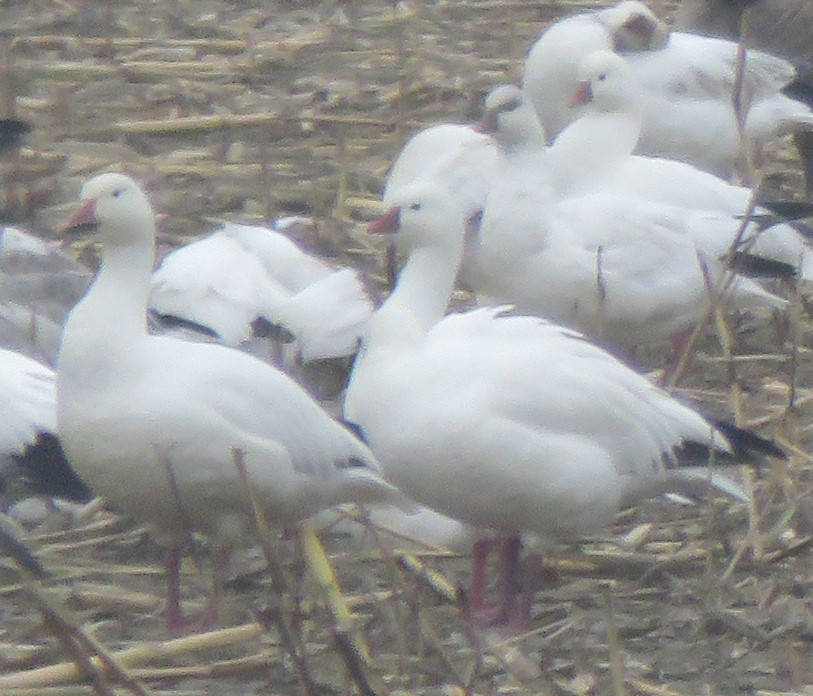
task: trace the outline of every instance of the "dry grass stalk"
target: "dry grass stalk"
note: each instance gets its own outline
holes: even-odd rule
[[[93,691],[101,696],[112,696],[111,679],[115,680],[136,696],[148,696],[150,690],[138,680],[129,674],[126,670],[103,645],[70,619],[66,612],[48,597],[46,593],[32,582],[27,589],[36,602],[39,610],[43,615],[46,624],[73,659],[73,663],[78,675],[90,681]]]
[[[611,585],[605,583],[602,587],[603,602],[605,611],[607,642],[612,687],[614,696],[627,696],[627,690],[625,686],[625,673],[624,658],[622,653],[618,630],[618,625],[614,605]]]
[[[268,521],[250,480],[245,465],[243,452],[236,448],[232,453],[235,466],[242,480],[253,511],[257,530],[268,567],[268,572],[275,590],[280,600],[280,609],[276,618],[283,646],[292,660],[302,692],[306,696],[316,696],[318,691],[307,664],[306,656],[298,639],[292,610],[288,607],[289,599],[292,595],[291,588],[284,569],[278,559],[279,555],[272,538]]]
[[[163,38],[159,42],[143,37],[81,37],[61,35],[32,35],[30,36],[15,36],[9,48],[29,47],[45,50],[62,49],[73,46],[87,47],[94,50],[101,48],[111,48],[117,51],[141,48],[153,44],[177,48],[190,48],[202,53],[237,54],[244,52],[248,47],[247,40],[210,38],[206,39],[177,39]]]
[[[640,679],[629,679],[628,683],[641,693],[647,696],[689,696],[688,694],[676,691],[671,688],[661,685],[650,683]]]
[[[331,124],[354,126],[371,126],[381,128],[388,128],[394,126],[392,122],[362,117],[321,114],[303,114],[297,117],[283,116],[277,113],[262,113],[209,115],[138,121],[119,121],[115,127],[126,134],[168,134],[211,131],[227,128],[261,125],[278,121],[299,123],[305,121],[324,125]]]
[[[3,696],[88,696],[88,687],[84,685],[70,685],[66,686],[27,688],[14,688],[3,691]],[[207,692],[200,690],[183,690],[174,689],[170,690],[153,690],[149,692],[151,696],[208,696]],[[127,696],[130,692],[122,689],[114,687],[111,692],[115,696]]]
[[[160,662],[176,656],[185,655],[204,650],[212,650],[258,639],[264,634],[263,627],[256,623],[251,623],[162,642],[147,643],[109,653],[109,657],[123,668],[154,662]],[[76,681],[81,676],[75,664],[70,661],[44,667],[0,676],[0,689],[5,693],[6,689],[19,688],[39,688]],[[101,667],[95,657],[90,659],[96,667]]]
[[[130,670],[133,675],[142,679],[154,681],[158,680],[192,678],[216,679],[257,673],[261,671],[267,671],[271,665],[278,664],[282,661],[281,652],[274,650],[245,656],[230,660],[225,660],[202,664],[153,668],[135,668]]]
[[[457,588],[442,575],[430,569],[414,554],[403,554],[398,556],[399,563],[406,569],[412,573],[423,583],[434,592],[453,605],[457,605],[460,600]]]

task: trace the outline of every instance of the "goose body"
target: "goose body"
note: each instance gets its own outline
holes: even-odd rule
[[[723,3],[712,0],[684,0],[679,4],[675,17],[675,24],[680,30],[737,41],[743,38],[747,46],[784,58],[797,67],[798,73],[792,82],[783,91],[809,105],[813,105],[813,43],[810,38],[813,27],[813,5],[806,0],[729,0]],[[800,153],[805,172],[808,195],[813,192],[813,131],[808,130],[795,133],[796,145]],[[745,37],[742,36],[743,16],[748,10]]]
[[[132,180],[120,174],[103,174],[85,183],[81,196],[83,206],[71,224],[94,224],[102,247],[102,265],[93,285],[68,318],[60,353],[57,392],[58,430],[70,462],[90,487],[115,507],[147,525],[159,543],[176,550],[193,530],[211,535],[216,548],[227,550],[252,528],[253,513],[234,460],[236,451],[241,452],[250,481],[269,519],[287,525],[336,503],[387,497],[393,490],[378,477],[376,460],[367,448],[328,415],[290,378],[256,358],[217,344],[187,342],[147,333],[145,317],[154,249],[154,217],[146,196]]]
[[[725,459],[733,454],[729,439],[697,413],[674,400],[578,333],[534,317],[508,315],[504,307],[489,307],[443,317],[462,252],[463,217],[438,187],[424,186],[402,191],[398,204],[373,230],[397,232],[411,252],[394,292],[372,318],[346,394],[345,418],[359,425],[389,478],[416,501],[475,526],[509,536],[530,531],[547,543],[578,537],[606,526],[621,506],[674,486],[676,469],[690,460],[697,465],[712,450]]]
[[[540,206],[522,187],[499,186],[494,189],[487,204],[480,230],[478,303],[513,303],[519,310],[565,324],[585,332],[616,348],[630,349],[639,344],[664,340],[690,328],[707,312],[709,297],[707,271],[713,284],[723,271],[720,261],[728,249],[722,249],[720,257],[704,254],[686,232],[699,222],[696,217],[674,207],[606,193],[598,193]],[[728,293],[731,302],[742,308],[784,308],[786,303],[747,278],[733,277]],[[716,226],[720,231],[716,236],[734,237],[738,228],[737,220],[711,216],[702,219],[705,226]]]

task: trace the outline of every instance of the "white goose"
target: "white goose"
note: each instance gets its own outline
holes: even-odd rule
[[[687,163],[663,158],[632,155],[641,125],[641,90],[626,59],[604,50],[587,55],[579,65],[579,87],[573,98],[585,107],[582,115],[561,132],[549,150],[547,163],[561,195],[577,195],[599,191],[640,198],[697,212],[695,220],[686,230],[704,251],[719,258],[726,253],[751,203],[752,193],[749,189],[732,185]],[[790,224],[764,224],[776,218],[768,210],[758,207],[751,213],[758,220],[750,224],[742,239],[742,248],[747,248],[750,255],[785,264],[801,278],[813,281],[813,255],[803,236]],[[719,214],[737,221],[732,225],[717,225],[714,221]],[[527,124],[529,147],[533,144],[533,124]]]
[[[55,496],[86,503],[91,497],[90,491],[71,469],[56,435],[56,379],[54,370],[17,352],[0,349],[0,495],[6,505],[21,497],[34,495]]]
[[[303,251],[282,232],[264,227],[229,223],[204,238],[182,247],[166,256],[152,277],[149,304],[151,311],[162,317],[173,317],[206,328],[227,345],[236,347],[249,340],[258,321],[284,328],[297,341],[290,352],[303,362],[345,357],[353,354],[363,327],[372,312],[373,306],[356,271],[348,268],[338,269]]]
[[[631,63],[634,75],[643,87],[643,128],[638,147],[639,152],[687,161],[724,177],[730,176],[739,156],[739,136],[732,100],[735,80],[738,45],[734,42],[675,32],[670,33],[664,45],[658,40],[663,34],[652,29],[657,20],[643,3],[627,1],[605,10],[568,17],[546,29],[530,50],[524,67],[523,86],[538,112],[548,136],[553,138],[580,113],[568,106],[577,85],[578,62],[595,49],[615,50],[625,55]],[[755,51],[748,51],[743,95],[747,111],[746,132],[749,142],[757,146],[779,135],[813,125],[813,114],[807,106],[783,95],[782,90],[794,79],[795,71],[786,61]],[[641,39],[639,46],[631,46],[627,39],[631,31]]]
[[[380,479],[372,452],[327,414],[290,378],[256,358],[217,344],[188,342],[146,333],[146,311],[154,253],[155,231],[153,211],[144,193],[129,177],[111,172],[88,180],[81,192],[82,207],[67,226],[94,226],[102,248],[102,266],[89,291],[69,315],[61,347],[57,385],[58,432],[71,464],[88,485],[116,508],[146,524],[158,542],[168,548],[167,561],[169,600],[167,619],[171,630],[184,625],[178,604],[179,550],[192,530],[210,535],[220,567],[244,532],[253,528],[253,512],[234,461],[234,450],[242,451],[250,481],[270,521],[287,525],[340,502],[388,498],[393,489]]]
[[[528,531],[551,543],[591,533],[610,523],[621,506],[675,486],[677,468],[687,463],[702,464],[712,450],[723,460],[731,459],[733,439],[740,433],[729,426],[722,432],[575,332],[532,317],[505,316],[505,308],[485,308],[444,317],[462,253],[464,230],[462,211],[440,187],[424,184],[402,190],[395,207],[371,226],[371,232],[396,233],[411,253],[393,292],[371,320],[347,389],[344,417],[360,426],[388,477],[410,497],[445,514],[511,538]],[[506,545],[505,603],[497,619],[510,618],[510,588],[515,587],[516,542]],[[475,609],[483,609],[483,545],[476,547],[472,599]]]
[[[399,153],[388,174],[383,193],[383,201],[386,206],[399,195],[400,190],[419,181],[439,181],[450,193],[461,207],[467,220],[473,221],[461,270],[461,281],[467,286],[475,263],[476,223],[483,209],[488,193],[502,167],[502,154],[494,139],[471,126],[459,124],[436,124],[428,127],[414,134]],[[388,254],[387,269],[390,279],[394,279],[396,262],[395,255],[396,249],[392,248]]]
[[[572,164],[568,158],[557,161],[557,143],[546,152],[537,141],[534,129],[530,129],[527,157],[509,157],[503,173],[490,192],[481,223],[471,283],[481,304],[511,303],[522,312],[538,315],[582,330],[626,351],[641,343],[659,341],[690,329],[707,312],[708,288],[701,261],[716,279],[722,271],[721,262],[741,222],[730,215],[689,209],[636,197],[633,191],[602,191],[568,198],[559,181],[575,180],[582,167],[558,174],[556,166]],[[494,100],[490,94],[485,121],[496,123],[496,139],[500,141],[504,121],[513,122],[513,130],[521,132],[516,120],[533,120],[532,110],[520,108],[517,88],[500,87],[498,92],[508,99]],[[729,296],[739,307],[785,307],[785,301],[769,293],[748,278],[733,278]],[[725,241],[721,252],[701,253],[691,235],[695,228]]]

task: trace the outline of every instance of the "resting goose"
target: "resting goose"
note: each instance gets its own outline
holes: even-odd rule
[[[547,163],[561,195],[575,195],[601,191],[676,206],[696,213],[696,222],[687,229],[701,249],[719,258],[727,252],[744,216],[748,213],[753,194],[749,189],[728,183],[687,163],[664,158],[632,155],[641,127],[641,90],[625,59],[611,52],[601,50],[586,56],[579,65],[579,86],[572,99],[584,107],[583,114],[560,133],[549,150]],[[751,256],[784,264],[799,278],[813,281],[813,255],[804,237],[792,224],[776,222],[776,216],[758,205],[751,213],[755,219],[743,236],[741,248],[746,249]],[[727,216],[736,222],[727,229],[705,219],[719,215]],[[801,226],[809,235],[811,229]]]
[[[102,265],[90,289],[69,315],[62,342],[57,383],[58,431],[70,463],[94,491],[108,500],[112,506],[147,525],[157,542],[167,548],[168,598],[167,624],[172,631],[185,625],[178,606],[179,552],[191,532],[201,532],[211,537],[220,574],[231,549],[253,525],[252,509],[235,462],[235,451],[241,451],[250,482],[270,522],[289,525],[335,503],[387,499],[394,490],[379,477],[377,462],[369,450],[284,374],[254,357],[223,346],[147,334],[146,312],[155,242],[154,214],[146,196],[133,180],[119,173],[106,173],[85,182],[80,195],[81,207],[67,227],[93,227],[102,248]]]
[[[237,347],[251,339],[259,322],[280,327],[291,334],[296,344],[291,349],[302,362],[346,357],[353,354],[362,328],[372,312],[373,306],[356,271],[348,268],[338,269],[303,251],[281,231],[261,226],[227,223],[210,235],[182,247],[167,255],[152,276],[149,306],[152,312],[162,318],[170,317],[203,327],[227,345]]]
[[[507,315],[507,307],[489,307],[444,317],[462,254],[464,231],[463,211],[442,188],[425,182],[402,190],[392,209],[371,225],[370,232],[396,234],[410,254],[393,292],[371,320],[346,393],[345,418],[360,427],[389,479],[416,501],[479,528],[488,529],[509,540],[528,531],[548,544],[592,533],[611,523],[618,509],[643,497],[659,494],[677,484],[679,467],[706,463],[708,457],[727,462],[747,453],[737,445],[741,436],[758,450],[778,455],[775,447],[727,425],[718,427],[657,388],[578,333],[537,318]],[[511,619],[512,588],[516,587],[516,541],[503,545],[506,574],[504,603],[496,619]],[[472,593],[473,608],[483,610],[483,543],[476,548]]]

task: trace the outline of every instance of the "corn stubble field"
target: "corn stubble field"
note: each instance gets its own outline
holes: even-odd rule
[[[657,499],[623,515],[605,539],[588,540],[577,548],[556,550],[545,562],[548,577],[534,607],[533,632],[510,639],[471,630],[461,618],[454,587],[467,580],[468,558],[435,550],[376,551],[376,547],[327,533],[324,539],[372,657],[361,669],[337,645],[333,620],[290,539],[275,540],[291,588],[282,599],[275,593],[259,549],[241,552],[225,600],[225,629],[170,642],[161,615],[164,585],[159,551],[140,528],[108,511],[92,509],[81,519],[53,516],[25,537],[55,579],[42,584],[26,578],[10,560],[0,561],[0,694],[338,694],[367,692],[414,694],[639,694],[656,695],[813,693],[813,480],[811,464],[811,325],[800,297],[791,316],[779,322],[732,319],[729,346],[710,325],[701,335],[694,361],[679,381],[676,392],[779,441],[791,455],[787,462],[744,480],[754,497],[750,506],[715,497],[689,508]],[[489,86],[518,78],[522,57],[544,24],[563,14],[600,5],[596,2],[463,0],[455,2],[225,2],[221,0],[133,0],[111,3],[35,0],[1,4],[0,103],[36,126],[19,158],[2,161],[6,216],[47,234],[62,220],[83,179],[105,169],[123,169],[144,183],[159,214],[164,243],[174,245],[196,237],[222,220],[255,221],[302,210],[318,218],[314,247],[324,254],[366,268],[383,286],[382,249],[366,240],[362,223],[378,211],[379,192],[388,166],[409,133],[431,122],[472,120]],[[766,185],[788,197],[801,186],[791,151],[779,148],[764,170]],[[208,594],[207,575],[190,562],[184,567],[187,609],[200,611]],[[77,676],[84,659],[104,651],[122,668],[117,677],[84,663],[96,675],[94,688]],[[648,357],[662,365],[664,352],[653,351]],[[94,249],[75,249],[92,263]]]

